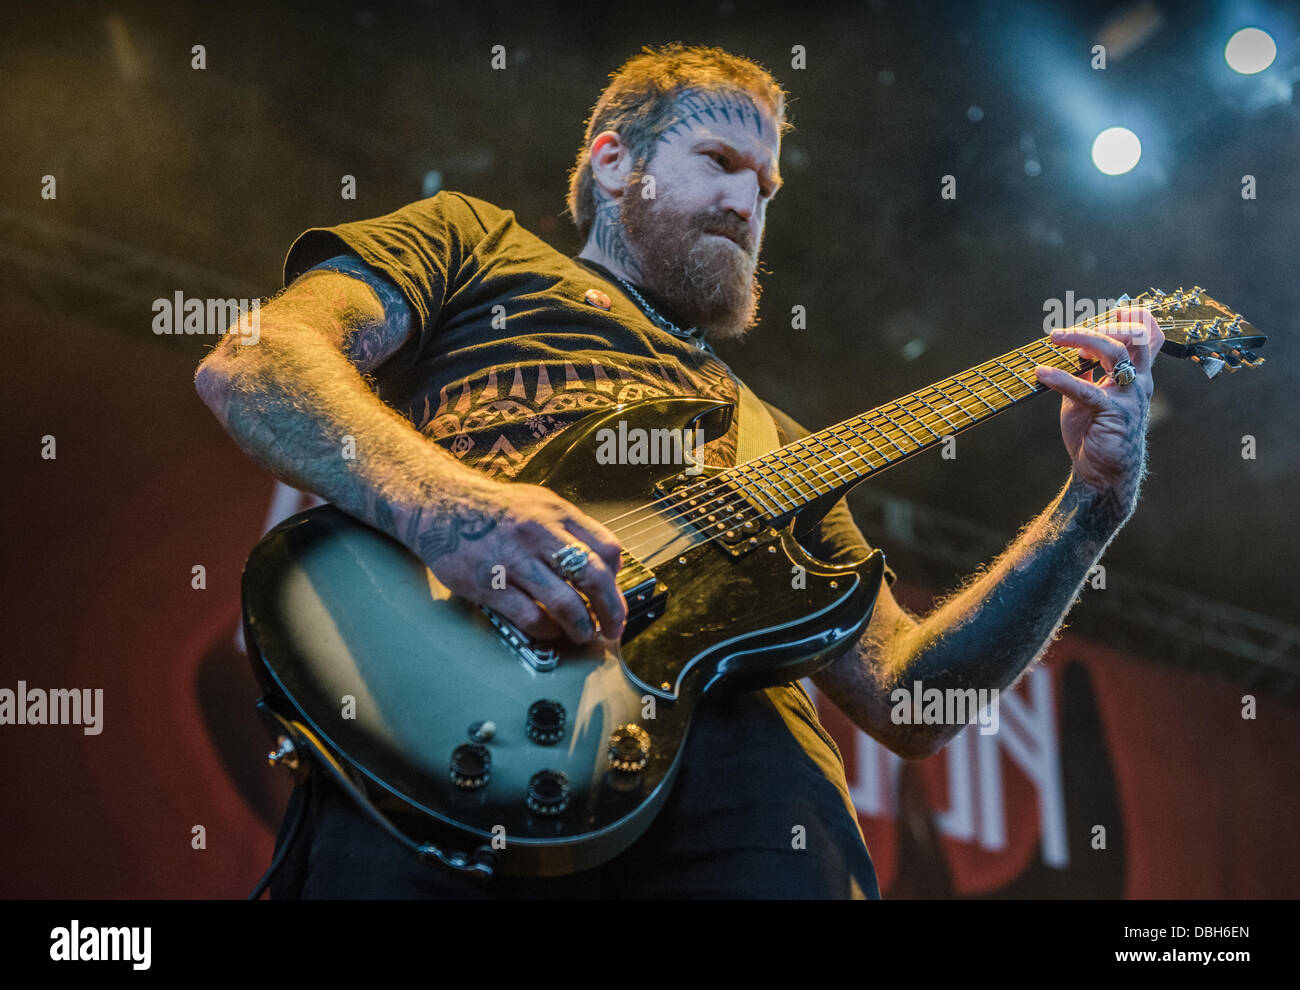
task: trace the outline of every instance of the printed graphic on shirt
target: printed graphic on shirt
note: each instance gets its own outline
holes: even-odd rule
[[[422,410],[413,410],[410,417],[423,434],[438,442],[464,462],[499,480],[512,480],[533,453],[567,427],[598,410],[642,399],[665,396],[706,396],[733,403],[738,399],[733,381],[724,373],[706,368],[696,372],[664,362],[653,376],[635,374],[631,367],[605,358],[558,364],[518,362],[440,387],[436,407],[426,394]],[[723,467],[735,464],[735,429],[704,446],[705,463]]]

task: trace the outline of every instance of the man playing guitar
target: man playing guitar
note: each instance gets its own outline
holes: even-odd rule
[[[288,253],[284,292],[264,307],[256,345],[229,334],[198,368],[197,390],[243,450],[284,482],[315,493],[406,546],[455,594],[490,607],[536,639],[618,640],[628,611],[614,581],[621,546],[611,529],[546,488],[510,480],[535,452],[591,410],[649,395],[710,395],[736,403],[743,386],[713,351],[713,343],[741,338],[758,321],[757,265],[769,203],[777,192],[786,94],[759,65],[715,49],[670,45],[632,57],[614,77],[593,111],[571,180],[569,208],[586,246],[569,259],[523,229],[512,214],[476,198],[446,191],[379,219],[304,232]],[[648,832],[627,851],[598,869],[552,878],[496,877],[485,883],[428,869],[371,824],[325,780],[294,790],[293,802],[308,804],[306,828],[271,891],[275,897],[879,897],[878,885],[849,797],[842,761],[801,686],[789,685],[717,699],[700,708],[674,791]],[[1100,362],[1104,379],[1040,366],[1037,380],[1062,393],[1061,430],[1073,467],[1061,493],[988,568],[924,617],[907,614],[884,584],[862,637],[813,680],[858,727],[904,758],[920,760],[938,751],[964,726],[897,724],[890,717],[895,687],[1007,689],[1045,652],[1090,569],[1134,509],[1143,472],[1152,362],[1164,338],[1149,313],[1135,307],[1101,329],[1056,332],[1052,341]],[[804,544],[826,561],[860,556],[866,545],[841,499]],[[735,464],[737,427],[704,448],[708,464]],[[808,432],[768,406],[783,444]]]

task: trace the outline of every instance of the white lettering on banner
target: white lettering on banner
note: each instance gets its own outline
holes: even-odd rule
[[[896,817],[901,759],[880,745],[864,732],[858,729],[855,733],[856,749],[856,777],[850,781],[850,796],[859,812],[874,817]],[[809,686],[809,692],[816,702],[817,695],[815,688]]]
[[[1063,870],[1069,863],[1059,741],[1053,705],[1051,672],[1047,667],[1037,667],[1026,676],[1029,700],[1024,700],[1019,692],[1003,692],[1000,730],[990,736],[963,730],[942,752],[947,775],[948,810],[936,812],[936,823],[942,835],[961,841],[975,841],[983,848],[996,852],[1007,848],[1005,791],[999,758],[1003,752],[1028,777],[1037,798],[1045,863]],[[900,759],[859,729],[856,733],[856,774],[849,782],[852,800],[861,813],[873,816],[897,817]]]
[[[975,815],[976,803],[973,792],[976,775],[971,772],[971,757],[972,733],[963,731],[946,747],[948,795],[947,812],[936,812],[936,818],[940,831],[947,836],[964,841],[973,841],[977,838]]]

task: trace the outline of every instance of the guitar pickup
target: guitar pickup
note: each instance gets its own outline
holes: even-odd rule
[[[624,551],[621,556],[622,563],[617,577],[618,585],[624,596],[628,609],[628,615],[624,636],[624,640],[642,629],[662,613],[662,607],[666,600],[668,588],[641,562]]]

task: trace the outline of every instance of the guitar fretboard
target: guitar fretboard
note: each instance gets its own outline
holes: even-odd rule
[[[821,497],[839,495],[866,478],[998,414],[1047,388],[1035,379],[1034,367],[1043,364],[1078,375],[1098,366],[1096,361],[1082,360],[1075,349],[1056,346],[1046,337],[1033,343],[835,425],[724,472],[724,476],[770,523],[778,523]]]

